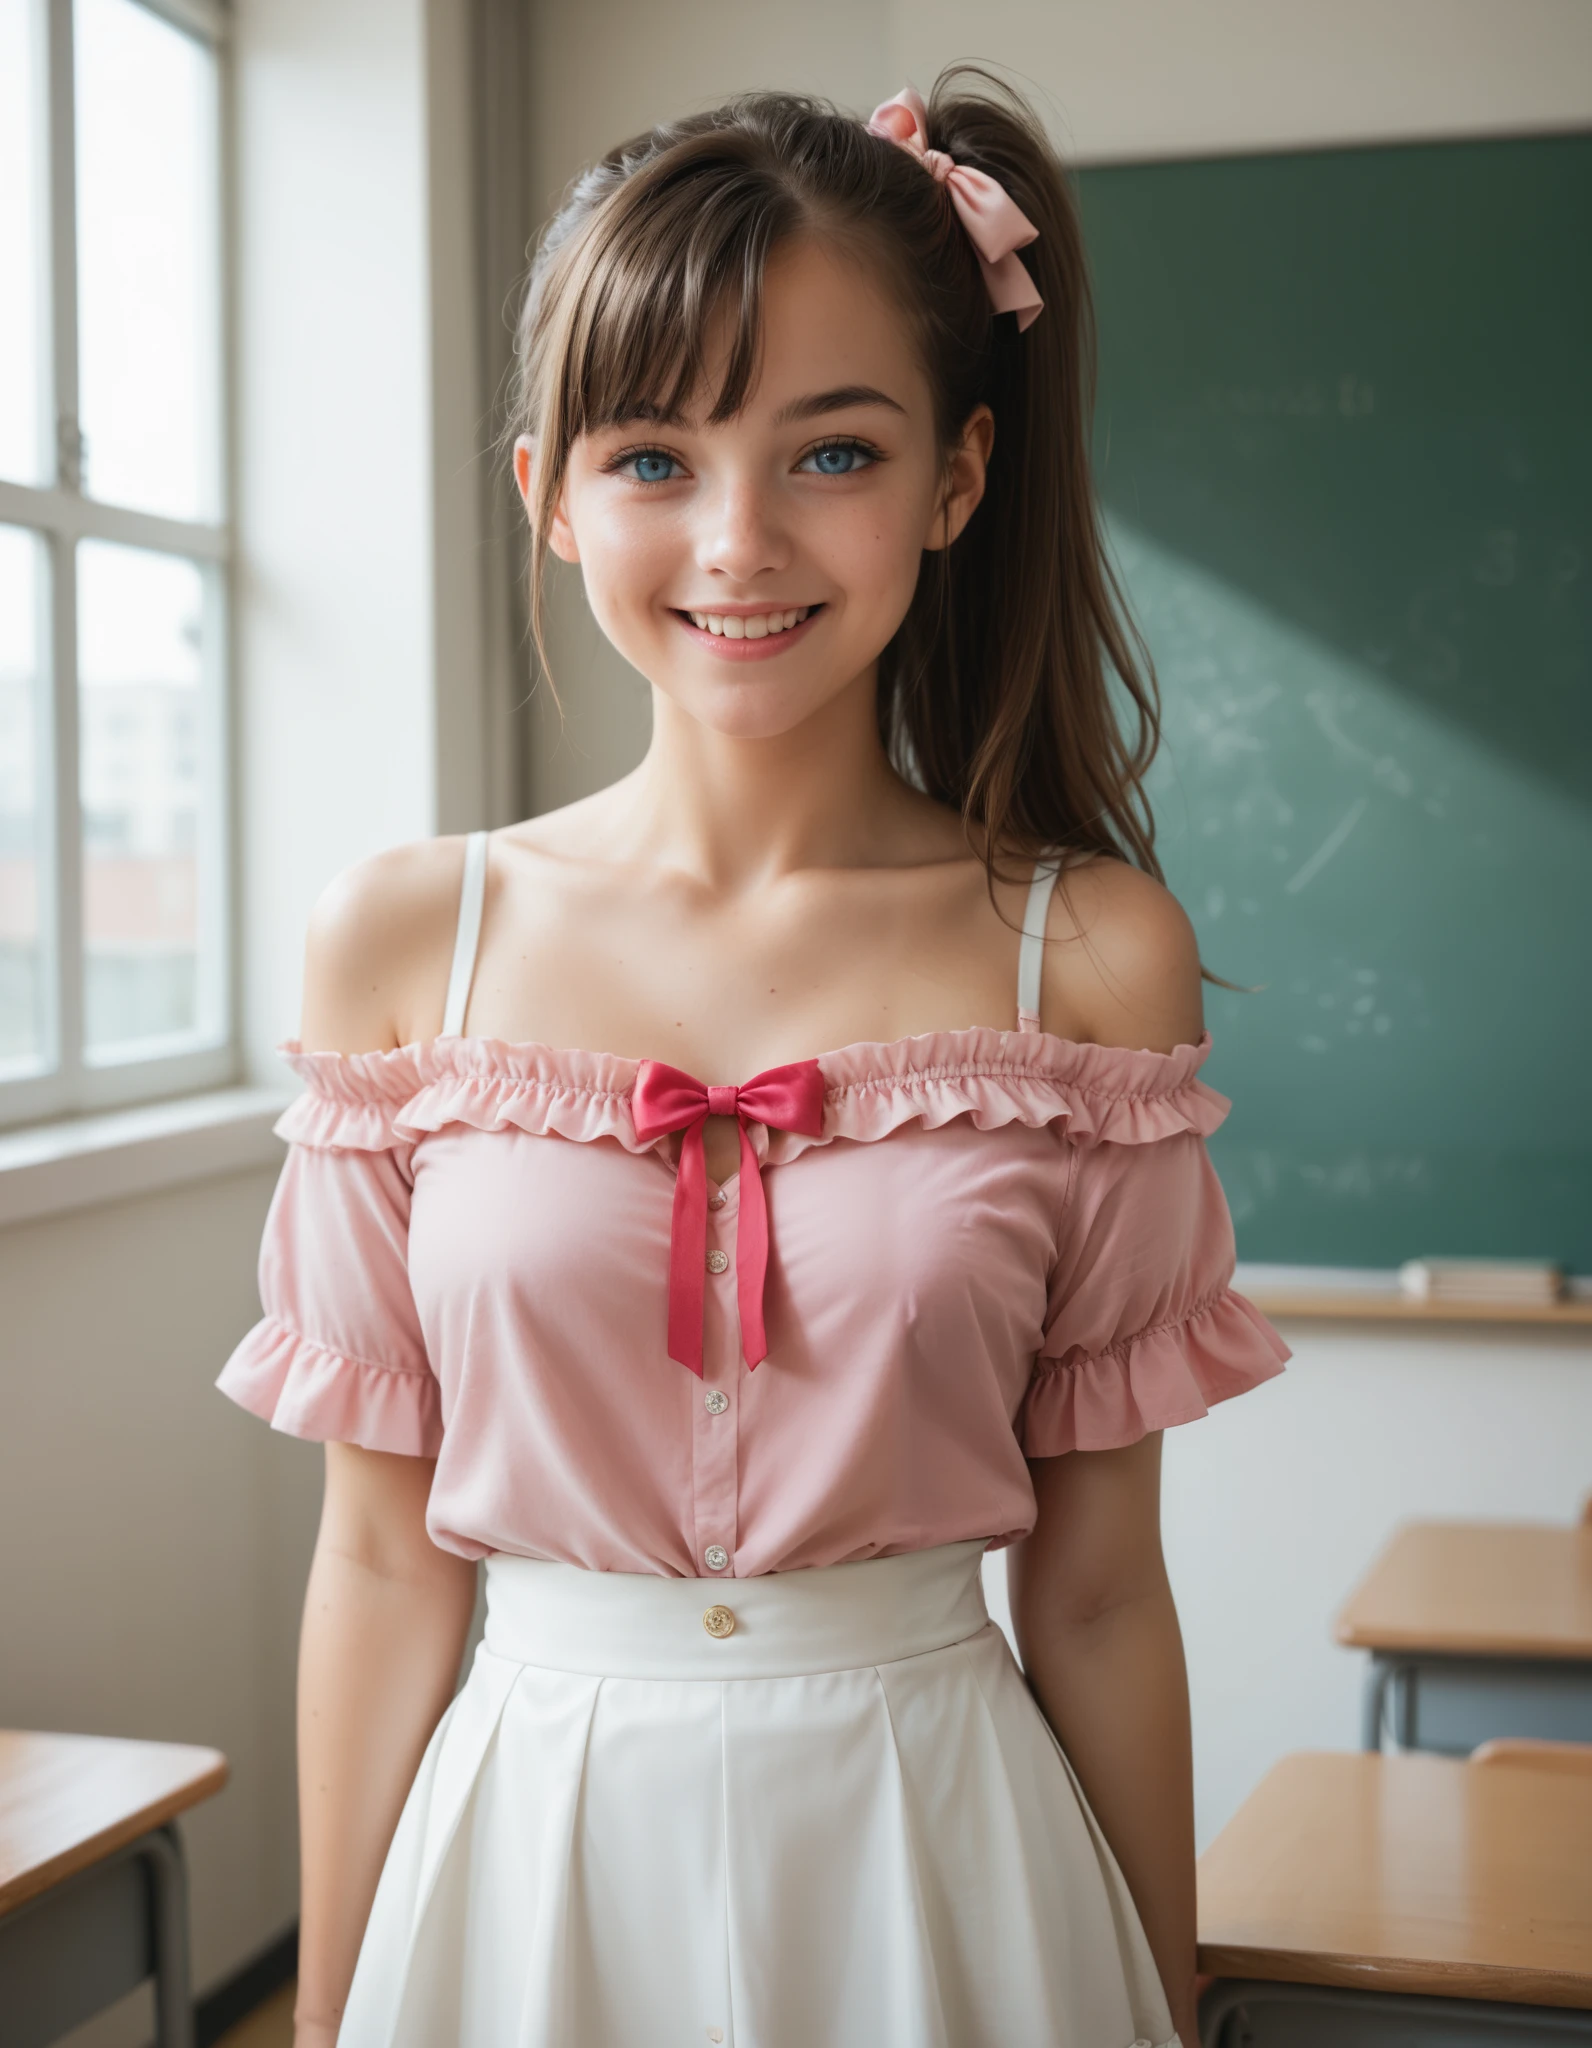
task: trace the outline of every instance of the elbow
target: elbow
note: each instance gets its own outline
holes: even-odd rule
[[[368,1580],[432,1594],[466,1581],[473,1588],[476,1574],[472,1563],[432,1543],[426,1525],[435,1460],[373,1451],[348,1444],[327,1443],[326,1482],[316,1556]]]
[[[1014,1573],[1011,1602],[1014,1628],[1025,1662],[1030,1644],[1080,1643],[1139,1621],[1158,1626],[1169,1616],[1175,1625],[1175,1608],[1165,1568],[1158,1565],[1135,1572],[1048,1583],[1029,1572]]]
[[[473,1586],[476,1568],[466,1560],[429,1544],[390,1538],[378,1530],[326,1532],[317,1547],[320,1556],[365,1579],[423,1594],[447,1591],[467,1578]]]

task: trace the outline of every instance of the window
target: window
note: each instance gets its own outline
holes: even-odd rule
[[[6,313],[0,324],[0,1125],[221,1084],[233,1079],[226,648],[228,560],[222,420],[221,8],[186,0],[0,0],[0,269]]]

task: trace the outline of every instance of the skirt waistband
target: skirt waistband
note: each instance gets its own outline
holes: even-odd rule
[[[785,1677],[888,1663],[940,1649],[974,1635],[988,1623],[980,1573],[983,1538],[893,1556],[743,1578],[690,1578],[606,1572],[497,1552],[487,1556],[485,1649],[512,1662],[598,1676],[673,1679]]]

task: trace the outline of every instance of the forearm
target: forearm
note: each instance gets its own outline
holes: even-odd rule
[[[448,1558],[422,1573],[398,1573],[326,1541],[324,1533],[312,1565],[300,1641],[298,1724],[302,1886],[298,2010],[301,2041],[334,2040],[385,1854],[425,1746],[452,1694],[473,1605],[474,1570],[462,1560]]]
[[[1021,1647],[1030,1685],[1070,1762],[1129,1885],[1177,2025],[1191,2048],[1195,1967],[1194,1845],[1190,1722],[1183,1646],[1172,1595],[1164,1583],[1078,1624],[1042,1618],[1030,1623]]]

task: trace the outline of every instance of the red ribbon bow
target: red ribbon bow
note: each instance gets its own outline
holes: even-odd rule
[[[751,1368],[767,1355],[763,1302],[769,1242],[766,1200],[757,1156],[747,1128],[749,1121],[814,1137],[822,1136],[824,1085],[818,1061],[810,1059],[765,1070],[741,1086],[709,1086],[665,1062],[641,1061],[631,1101],[636,1134],[644,1143],[676,1130],[684,1130],[673,1201],[668,1322],[668,1354],[702,1376],[707,1197],[704,1134],[708,1115],[735,1116],[739,1126],[741,1169],[737,1243],[737,1282],[744,1358]]]

